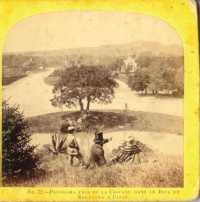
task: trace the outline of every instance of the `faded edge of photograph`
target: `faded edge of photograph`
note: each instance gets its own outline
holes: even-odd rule
[[[146,15],[121,12],[83,12],[73,11],[42,14],[27,18],[17,23],[9,32],[6,38],[3,55],[3,117],[2,122],[3,130],[2,134],[3,164],[3,185],[8,186],[89,187],[183,187],[184,178],[183,157],[183,106],[184,84],[184,64],[183,45],[181,40],[174,29],[160,19]]]

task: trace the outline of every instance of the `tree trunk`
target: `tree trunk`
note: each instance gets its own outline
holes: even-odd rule
[[[79,103],[81,112],[85,111],[84,110],[84,106],[81,98],[79,98]]]
[[[90,107],[90,103],[91,101],[90,97],[87,97],[87,102],[86,111],[88,112]]]

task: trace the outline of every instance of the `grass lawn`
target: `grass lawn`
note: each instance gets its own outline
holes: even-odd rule
[[[14,183],[14,185],[12,180],[11,186],[25,186],[60,187],[68,187],[72,186],[87,187],[150,187],[183,187],[183,159],[179,157],[173,156],[169,156],[160,154],[150,159],[146,162],[142,163],[130,163],[118,164],[110,166],[100,167],[102,168],[86,169],[78,166],[72,167],[69,164],[69,162],[66,156],[62,154],[58,155],[54,155],[41,151],[40,157],[42,161],[41,168],[45,170],[45,175],[38,178],[34,178],[27,181],[19,181]]]
[[[72,186],[93,187],[97,186],[100,187],[183,187],[184,176],[183,167],[183,154],[172,154],[154,151],[151,153],[147,154],[142,162],[127,163],[117,164],[106,166],[100,168],[88,169],[76,165],[72,167],[69,164],[68,154],[60,154],[56,155],[48,151],[43,147],[42,147],[36,151],[40,159],[40,163],[39,167],[44,173],[37,177],[26,180],[8,182],[4,185],[15,186],[34,186],[61,187],[65,186],[68,187]],[[104,125],[104,131],[136,130],[139,131],[149,131],[163,133],[172,133],[183,134],[183,120],[181,117],[147,112],[134,111],[124,112],[115,110],[117,111],[90,111],[88,118],[88,123],[93,126]],[[62,113],[52,113],[28,118],[31,127],[31,131],[37,133],[50,133],[59,131],[62,118],[63,119],[70,118],[76,120],[80,117],[80,112],[64,112]],[[111,158],[108,148],[104,147],[107,161],[109,162]],[[88,162],[89,153],[83,153],[84,159]],[[81,148],[88,145],[82,142]],[[115,142],[111,146],[116,147]]]
[[[183,134],[183,118],[181,117],[175,116],[156,113],[147,112],[133,111],[124,112],[119,110],[113,111],[91,111],[89,114],[88,123],[95,128],[97,126],[103,126],[105,132],[106,131],[131,130],[151,131],[160,132],[165,132],[172,133]],[[47,114],[28,118],[32,132],[41,133],[47,133],[58,132],[60,128],[62,119],[70,118],[76,120],[80,117],[80,112],[59,112],[55,113],[51,113]]]

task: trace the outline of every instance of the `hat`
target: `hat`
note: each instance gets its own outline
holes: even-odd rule
[[[76,129],[72,126],[69,126],[68,128],[68,132],[71,132],[75,130]]]
[[[96,130],[95,133],[95,135],[103,134],[103,132],[99,130]]]
[[[103,143],[104,142],[103,133],[104,132],[101,132],[97,131],[96,133],[95,131],[95,135],[94,142],[97,143]]]
[[[135,144],[136,141],[134,137],[132,136],[130,136],[128,137],[126,142],[129,144]]]
[[[123,148],[124,151],[129,152],[135,151],[136,148],[137,150],[136,146],[137,148],[136,143],[136,142],[134,138],[129,137],[127,142],[126,143]]]

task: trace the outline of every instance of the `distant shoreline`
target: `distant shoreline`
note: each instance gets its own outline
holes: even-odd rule
[[[2,78],[2,84],[3,86],[7,86],[19,80],[32,74],[37,73],[43,72],[48,70],[50,68],[48,68],[44,70],[32,70],[27,72],[29,73],[22,73],[16,76],[12,76],[12,75],[10,76],[6,76],[8,77],[4,76]]]
[[[18,76],[4,77],[2,79],[2,85],[5,86],[11,84],[16,81],[21,79],[27,76],[27,74],[23,74]]]

